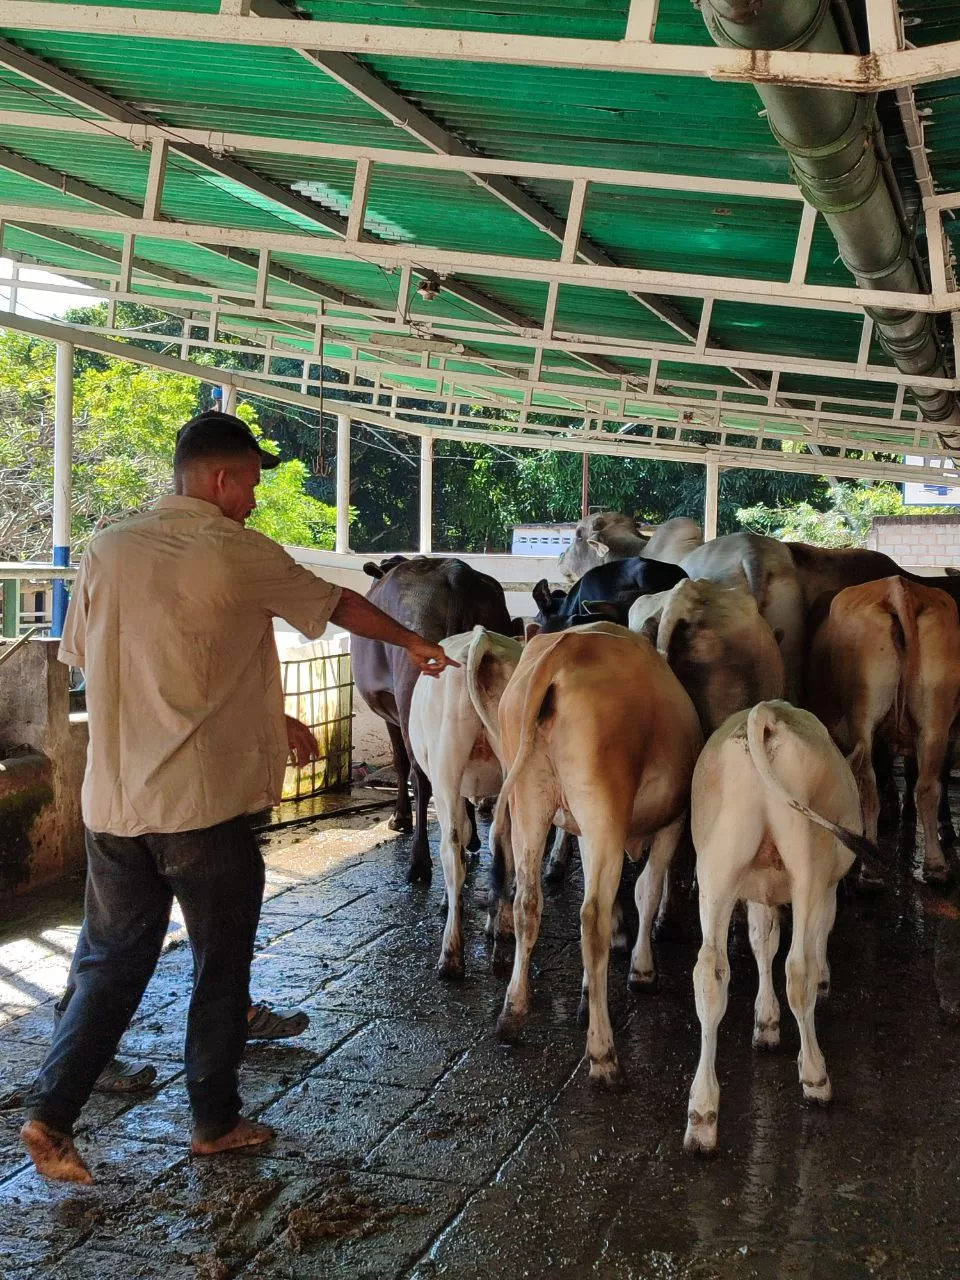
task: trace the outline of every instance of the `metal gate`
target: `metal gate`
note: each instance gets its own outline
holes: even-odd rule
[[[320,760],[300,768],[289,764],[286,772],[283,793],[284,800],[301,799],[325,791],[349,785],[351,773],[353,694],[353,685],[350,652],[339,652],[335,642],[322,641],[285,651],[280,655],[286,713],[300,720],[311,728],[320,744]]]

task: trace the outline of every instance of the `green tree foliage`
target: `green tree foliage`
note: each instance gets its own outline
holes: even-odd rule
[[[789,541],[800,541],[830,547],[861,547],[865,545],[874,517],[903,515],[905,511],[902,496],[898,488],[892,484],[861,481],[854,484],[841,482],[831,491],[829,503],[824,510],[815,509],[809,502],[801,501],[790,506],[758,504],[741,509],[737,514],[743,528]],[[942,514],[942,508],[910,506],[909,514]]]
[[[100,356],[78,362],[74,393],[75,448],[72,541],[80,551],[98,526],[142,508],[172,489],[171,461],[177,428],[205,405],[201,383],[192,378]],[[53,487],[54,345],[13,331],[0,335],[0,515],[0,559],[42,559],[50,556]],[[334,546],[335,511],[305,490],[306,467],[294,459],[267,473],[258,491],[258,508],[249,524],[288,544]],[[241,403],[238,413],[261,435],[255,408]]]

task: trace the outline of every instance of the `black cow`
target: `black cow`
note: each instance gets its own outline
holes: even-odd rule
[[[637,556],[597,566],[587,571],[566,594],[557,590],[551,591],[546,580],[539,581],[533,589],[533,596],[539,610],[535,620],[541,631],[547,633],[562,631],[579,623],[595,620],[597,613],[626,626],[630,605],[640,596],[668,590],[688,575],[678,566]]]
[[[396,557],[363,566],[375,580],[366,598],[405,626],[435,643],[478,626],[509,635],[511,624],[501,584],[455,558]],[[402,648],[354,635],[351,646],[355,687],[373,711],[384,719],[390,736],[398,782],[397,805],[390,824],[395,831],[410,832],[412,816],[407,784],[412,766],[416,804],[416,823],[408,881],[430,881],[431,865],[425,814],[431,794],[430,782],[412,757],[409,740],[409,714],[414,685],[420,673]]]

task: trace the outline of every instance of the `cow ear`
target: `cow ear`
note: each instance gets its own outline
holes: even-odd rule
[[[662,611],[650,615],[646,618],[639,632],[639,634],[646,638],[656,647],[659,628],[662,612]]]
[[[370,561],[363,564],[363,572],[374,579],[379,579],[383,577],[383,570],[374,562]]]
[[[526,621],[524,628],[524,643],[527,643],[540,633],[541,629],[540,624],[534,621]]]
[[[609,546],[598,538],[592,537],[587,540],[588,545],[597,555],[601,559],[605,558],[609,553],[610,549]]]
[[[532,593],[534,601],[542,612],[549,613],[553,603],[549,587],[549,583],[546,579],[542,579],[535,584]]]

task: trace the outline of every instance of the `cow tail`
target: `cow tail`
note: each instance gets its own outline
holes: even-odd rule
[[[499,725],[491,719],[480,693],[478,681],[478,674],[483,661],[492,648],[489,637],[489,633],[483,626],[475,625],[465,661],[465,678],[468,695],[492,746],[498,757],[501,755]]]
[[[919,651],[919,640],[915,598],[902,577],[896,576],[889,580],[888,601],[891,618],[893,642],[901,656],[901,677],[898,683],[894,708],[896,732],[901,741],[909,740],[910,734],[907,723],[906,702],[907,689],[916,683],[918,677]]]
[[[748,747],[753,764],[765,786],[787,805],[813,822],[829,831],[844,845],[868,865],[875,869],[883,867],[883,859],[878,848],[864,836],[831,821],[805,805],[787,790],[773,770],[766,744],[767,736],[782,727],[776,712],[769,703],[761,703],[750,710],[746,726]]]
[[[546,652],[537,662],[528,685],[521,714],[521,730],[519,747],[513,762],[504,780],[500,795],[500,804],[505,804],[521,773],[526,766],[534,749],[539,715],[555,675],[553,659],[569,632],[561,637],[559,643]]]
[[[501,792],[496,804],[489,834],[489,844],[492,860],[490,875],[491,899],[490,909],[492,914],[496,902],[503,901],[508,898],[514,875],[511,840],[505,839],[505,834],[510,831],[511,818],[508,804]]]

